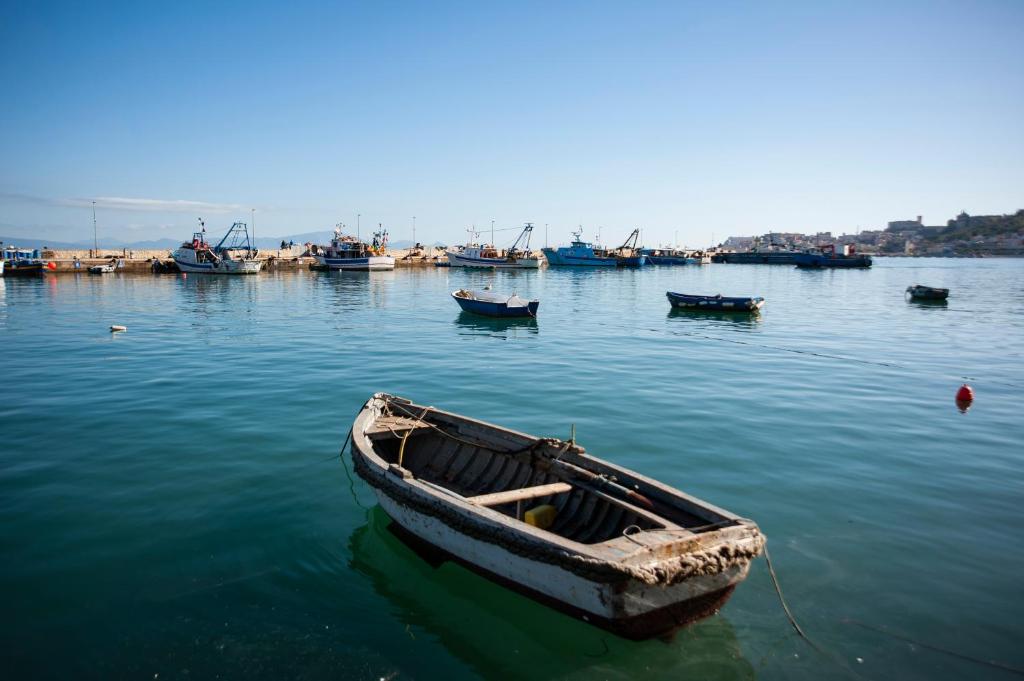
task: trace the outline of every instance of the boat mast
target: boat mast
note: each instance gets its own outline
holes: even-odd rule
[[[255,246],[255,216],[254,218],[255,209],[251,207],[251,225],[252,229],[251,234],[247,234],[247,237],[250,237],[248,247],[249,245],[249,255],[251,256],[253,250]]]

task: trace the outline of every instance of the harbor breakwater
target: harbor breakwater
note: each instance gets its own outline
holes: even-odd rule
[[[157,249],[135,250],[131,249],[67,250],[48,249],[41,252],[41,259],[47,263],[54,263],[48,268],[51,272],[60,273],[87,271],[90,266],[109,263],[113,258],[123,261],[119,271],[141,273],[152,272],[155,262],[168,265],[173,264],[173,258],[167,249]],[[265,261],[264,270],[289,270],[306,269],[316,261],[313,257],[302,255],[300,249],[261,250],[259,258]],[[443,254],[432,258],[428,256],[415,255],[406,249],[393,251],[396,267],[432,267],[438,259],[443,259]]]

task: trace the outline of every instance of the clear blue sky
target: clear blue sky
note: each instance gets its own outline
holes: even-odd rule
[[[1024,1],[999,2],[881,2],[451,3],[5,3],[0,12],[0,234],[67,240],[91,238],[90,200],[99,197],[100,235],[134,240],[187,237],[200,214],[216,232],[255,208],[260,236],[285,235],[331,228],[336,222],[386,223],[395,239],[409,238],[415,214],[418,239],[457,241],[468,224],[511,226],[527,221],[550,226],[550,241],[564,241],[577,223],[613,242],[640,225],[649,245],[674,239],[698,246],[726,236],[776,230],[849,232],[923,214],[927,224],[939,224],[963,209],[976,214],[1010,212],[1024,206]]]

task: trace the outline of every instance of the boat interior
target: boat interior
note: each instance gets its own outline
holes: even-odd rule
[[[551,457],[535,457],[504,442],[487,443],[479,426],[465,429],[434,411],[425,421],[391,416],[380,417],[366,433],[373,443],[374,451],[389,465],[398,464],[418,479],[464,498],[468,501],[582,544],[596,544],[620,537],[632,526],[638,530],[687,529],[696,533],[720,527],[722,518],[714,514],[702,517],[676,505],[662,502],[655,506],[647,497],[629,498],[631,492],[577,466],[560,461],[552,464]]]

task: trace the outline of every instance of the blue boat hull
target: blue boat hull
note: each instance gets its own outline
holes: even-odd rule
[[[539,301],[530,301],[526,307],[509,307],[504,303],[496,303],[452,296],[464,311],[484,316],[506,318],[512,318],[535,317],[539,306]]]
[[[637,267],[645,265],[648,260],[648,256],[642,255],[637,256],[621,257],[617,258],[617,265],[624,267]]]
[[[609,258],[597,256],[583,252],[576,253],[567,248],[561,248],[557,249],[549,248],[541,249],[547,260],[549,265],[556,266],[577,266],[600,267],[616,267],[618,264],[617,259],[613,257]]]
[[[797,267],[806,269],[829,268],[868,268],[872,266],[872,261],[870,257],[865,255],[843,256],[828,256],[809,253],[800,253],[795,258],[795,263]]]
[[[687,264],[687,260],[685,257],[665,256],[659,256],[647,255],[648,263],[655,265],[683,265]]]
[[[667,292],[666,296],[674,308],[692,310],[704,310],[720,312],[738,312],[749,313],[756,312],[764,305],[764,299],[760,297],[731,297],[690,295],[671,292]]]

